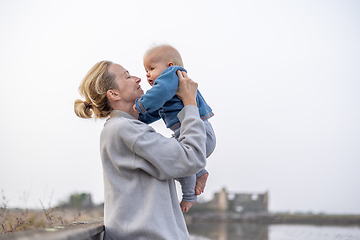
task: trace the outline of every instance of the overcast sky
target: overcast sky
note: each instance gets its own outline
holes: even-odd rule
[[[269,192],[269,211],[307,211],[331,213],[360,213],[360,1],[353,0],[213,1],[115,1],[63,0],[59,1],[13,0],[1,0],[0,5],[0,97],[1,107],[0,130],[0,186],[11,207],[41,207],[40,202],[54,206],[74,192],[90,192],[96,204],[103,201],[102,168],[99,153],[99,135],[104,122],[77,118],[73,111],[73,102],[79,98],[78,87],[86,72],[98,61],[109,60],[123,65],[131,74],[142,78],[142,89],[149,90],[142,62],[143,55],[150,45],[165,43],[173,45],[182,55],[185,67],[190,77],[199,84],[199,89],[216,115],[211,120],[217,136],[217,148],[208,161],[207,169],[211,173],[202,200],[211,199],[214,192],[224,187],[230,192]],[[169,138],[171,133],[160,120],[153,127]]]

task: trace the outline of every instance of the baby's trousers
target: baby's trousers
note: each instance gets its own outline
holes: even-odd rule
[[[184,201],[188,201],[192,202],[197,200],[197,195],[196,197],[195,189],[196,179],[206,173],[208,173],[208,171],[204,168],[199,172],[195,175],[190,176],[177,179],[180,183],[182,191],[182,200]],[[204,124],[206,132],[206,156],[207,158],[211,155],[215,148],[216,144],[216,138],[211,124],[208,120],[204,120]],[[180,129],[178,129],[174,132],[174,136],[177,140],[180,134]]]

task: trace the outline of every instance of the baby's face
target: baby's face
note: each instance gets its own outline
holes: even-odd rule
[[[163,61],[160,59],[156,59],[156,58],[151,56],[147,56],[144,60],[144,65],[146,73],[147,80],[150,85],[153,86],[155,81],[167,67],[167,63]]]

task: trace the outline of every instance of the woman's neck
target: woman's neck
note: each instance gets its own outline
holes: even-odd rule
[[[134,111],[133,107],[130,107],[132,108],[125,110],[121,110],[123,111],[134,117],[136,119],[138,119],[138,113]]]
[[[120,101],[115,101],[117,102],[112,102],[112,109],[115,110],[120,110],[127,113],[132,116],[136,119],[138,119],[138,113],[134,111],[133,107],[134,103],[124,103]]]

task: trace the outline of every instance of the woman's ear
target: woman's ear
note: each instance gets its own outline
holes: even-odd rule
[[[107,98],[110,100],[119,100],[121,99],[119,93],[113,90],[108,90],[107,93]]]
[[[174,66],[174,63],[173,62],[169,62],[167,65],[167,67]]]

